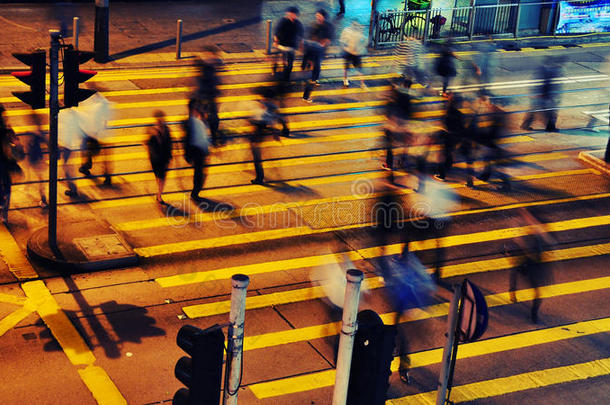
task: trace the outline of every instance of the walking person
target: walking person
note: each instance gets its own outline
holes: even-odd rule
[[[197,204],[203,201],[199,194],[203,188],[206,177],[206,163],[209,152],[209,135],[210,131],[208,126],[204,121],[204,117],[199,104],[195,99],[190,99],[188,106],[188,117],[184,124],[185,135],[184,142],[184,156],[186,161],[192,165],[194,170],[193,179],[193,188],[190,196]]]
[[[58,148],[59,154],[58,159],[61,159],[68,188],[65,192],[65,195],[72,198],[78,197],[78,193],[76,185],[74,181],[74,175],[72,166],[69,162],[69,160],[75,150],[78,150],[83,142],[84,134],[78,122],[78,113],[72,108],[67,108],[59,110],[58,119]]]
[[[278,22],[274,35],[274,45],[280,52],[283,67],[281,80],[289,83],[295,57],[295,53],[297,49],[301,48],[304,32],[303,24],[298,20],[299,13],[299,9],[293,6],[287,9],[284,17]],[[273,68],[274,75],[278,72],[277,61]]]
[[[343,50],[344,66],[344,78],[343,83],[345,87],[349,86],[348,71],[351,65],[357,70],[358,74],[362,75],[361,69],[362,63],[362,57],[366,52],[366,41],[363,30],[363,26],[356,21],[353,21],[350,26],[346,27],[341,33],[339,41]],[[363,78],[361,81],[361,88],[366,89],[366,85]]]
[[[43,156],[42,145],[48,142],[42,129],[41,118],[34,110],[31,111],[30,118],[31,122],[35,128],[29,135],[28,139],[26,156],[29,164],[29,169],[28,173],[29,180],[38,184],[39,198],[40,198],[39,205],[42,209],[47,208],[48,204],[44,189],[46,181],[44,179],[43,175],[45,166],[43,160]]]
[[[541,112],[546,122],[545,130],[548,132],[558,132],[556,125],[557,117],[557,111],[555,108],[559,101],[558,97],[560,90],[560,84],[556,83],[556,79],[561,75],[561,68],[555,59],[548,57],[543,64],[538,67],[538,78],[541,82],[541,85],[533,90],[539,94],[532,94],[532,109],[541,111],[532,111],[527,114],[521,126],[525,130],[534,130],[531,126],[537,114]]]
[[[499,146],[499,140],[504,134],[506,126],[507,113],[499,106],[490,102],[487,96],[482,95],[478,98],[486,108],[487,115],[491,118],[492,125],[486,130],[482,128],[477,128],[481,135],[478,138],[478,142],[488,150],[484,158],[486,163],[484,170],[476,177],[483,181],[487,181],[492,177],[498,177],[503,183],[500,190],[509,191],[511,187],[509,176],[496,168],[500,164],[499,162],[505,154],[503,149]]]
[[[342,18],[344,15],[346,10],[345,9],[345,0],[339,0],[339,10],[337,14],[337,18]]]
[[[516,303],[516,297],[515,293],[517,286],[517,279],[520,277],[526,279],[530,287],[534,289],[534,299],[532,300],[531,319],[532,323],[538,323],[538,314],[542,301],[539,290],[542,285],[549,280],[551,276],[548,267],[542,259],[542,256],[545,250],[545,246],[553,243],[553,241],[544,228],[544,227],[525,207],[518,210],[521,218],[528,227],[528,233],[521,237],[514,239],[521,251],[521,255],[519,261],[513,268],[510,274],[509,291],[511,301]]]
[[[424,47],[421,41],[416,36],[418,30],[414,27],[410,36],[404,36],[403,40],[397,44],[394,50],[394,56],[393,67],[394,73],[399,74],[414,83],[418,83],[427,88],[429,87],[429,81],[425,72],[422,66],[422,56],[424,53]]]
[[[303,95],[303,99],[308,102],[313,102],[311,95],[313,87],[317,85],[321,70],[321,65],[325,55],[326,50],[331,44],[334,34],[334,28],[327,20],[327,12],[320,8],[316,13],[316,20],[311,29],[309,35],[309,39],[304,42],[304,52],[302,64],[302,70],[312,70],[311,79],[307,81]]]
[[[604,159],[606,163],[610,163],[610,135],[609,137],[605,152]],[[609,118],[610,116],[610,104],[609,106]]]
[[[5,122],[3,114],[5,110],[3,106],[0,103],[0,218],[4,224],[8,224],[8,212],[10,207],[10,203],[12,182],[12,175],[17,169],[19,167],[13,154],[13,149],[15,136],[13,131]]]
[[[459,59],[455,53],[454,53],[451,40],[447,40],[447,41],[443,43],[440,50],[440,54],[436,62],[436,73],[442,77],[442,89],[440,94],[446,96],[448,87],[452,78],[456,76],[457,73],[455,65],[455,59]]]
[[[153,114],[156,120],[155,125],[149,129],[149,137],[146,143],[153,172],[155,176],[158,188],[156,199],[157,203],[161,205],[167,205],[163,199],[162,195],[165,183],[167,171],[172,157],[172,141],[169,129],[165,122],[165,115],[161,110],[156,110]]]
[[[289,129],[286,121],[279,112],[275,99],[276,95],[273,89],[266,88],[262,88],[259,93],[263,96],[263,100],[259,101],[259,107],[251,121],[255,128],[254,132],[250,139],[250,143],[255,171],[255,178],[250,183],[260,185],[264,184],[264,170],[262,164],[262,160],[260,144],[264,141],[265,136],[269,130],[273,130],[273,125],[277,123],[282,124],[282,136],[289,136]],[[275,134],[274,138],[279,141],[279,137]]]
[[[204,59],[200,59],[197,63],[199,71],[199,75],[197,79],[197,88],[195,97],[203,109],[203,113],[207,116],[207,120],[214,146],[219,146],[225,144],[226,140],[223,132],[219,130],[219,123],[217,99],[220,93],[218,88],[219,82],[217,73],[222,62],[218,55],[218,51],[216,47],[212,46],[208,46],[204,48],[205,55]]]

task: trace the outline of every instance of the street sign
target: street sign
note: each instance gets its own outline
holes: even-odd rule
[[[480,290],[469,280],[464,280],[464,292],[461,316],[459,326],[459,340],[462,342],[471,342],[475,341],[484,333],[487,328],[488,322],[488,308],[484,297]]]

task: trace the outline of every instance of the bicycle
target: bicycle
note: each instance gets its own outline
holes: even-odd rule
[[[378,32],[377,43],[399,42],[402,41],[405,36],[412,36],[419,31],[419,32],[423,32],[423,28],[425,24],[425,17],[419,15],[422,13],[405,13],[398,12],[394,13],[388,13],[380,14],[377,21],[378,25],[377,34]],[[400,18],[401,15],[405,17]]]

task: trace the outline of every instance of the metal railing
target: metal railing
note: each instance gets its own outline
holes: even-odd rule
[[[376,48],[392,46],[403,40],[405,36],[418,38],[426,42],[432,39],[450,38],[459,39],[472,39],[477,37],[498,36],[508,36],[516,38],[523,35],[532,36],[555,35],[555,31],[559,18],[559,7],[557,3],[551,2],[535,2],[488,5],[479,5],[457,8],[417,10],[375,12],[370,42],[372,47]]]

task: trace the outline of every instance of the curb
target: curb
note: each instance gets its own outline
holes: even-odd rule
[[[605,150],[601,149],[603,150],[599,150],[587,152],[584,151],[579,153],[578,158],[582,161],[586,163],[596,169],[604,173],[608,176],[610,176],[610,163],[604,162],[603,158]]]

